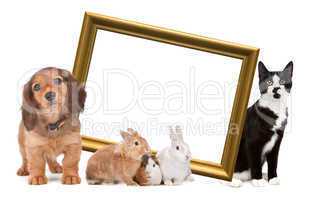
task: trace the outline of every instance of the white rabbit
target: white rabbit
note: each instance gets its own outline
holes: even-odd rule
[[[159,162],[163,178],[164,185],[176,185],[180,184],[186,180],[193,181],[192,173],[190,168],[191,154],[189,146],[184,142],[181,128],[178,126],[176,126],[174,131],[170,126],[170,132],[171,146],[167,147],[160,151],[157,155]]]

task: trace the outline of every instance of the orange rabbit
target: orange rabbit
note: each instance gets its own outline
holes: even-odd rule
[[[123,139],[123,142],[119,144],[111,145],[105,148],[100,149],[93,154],[88,161],[86,172],[86,177],[89,185],[90,184],[115,183],[122,182],[126,183],[128,185],[138,185],[133,179],[135,175],[141,164],[142,158],[144,154],[150,154],[150,148],[146,140],[140,136],[137,132],[130,128],[128,128],[128,132],[120,131],[120,133]]]

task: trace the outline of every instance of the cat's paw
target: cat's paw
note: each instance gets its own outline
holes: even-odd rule
[[[277,177],[275,177],[271,179],[270,178],[269,183],[271,185],[280,185],[280,179]]]
[[[243,183],[240,179],[233,178],[231,182],[228,184],[232,187],[239,188],[240,187],[244,184]]]
[[[252,185],[256,187],[264,187],[266,185],[266,181],[262,178],[263,179],[253,179],[252,181]]]

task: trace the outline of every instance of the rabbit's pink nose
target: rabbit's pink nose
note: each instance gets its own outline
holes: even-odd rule
[[[145,151],[147,152],[145,153],[151,153],[151,150],[147,148]]]
[[[186,158],[187,160],[191,157],[187,155]]]

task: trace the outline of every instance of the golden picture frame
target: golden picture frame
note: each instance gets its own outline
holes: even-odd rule
[[[86,12],[84,18],[74,65],[73,74],[79,81],[85,84],[87,80],[93,50],[96,38],[96,34],[98,30],[102,30],[141,38],[197,50],[239,59],[242,60],[242,63],[235,95],[222,157],[220,163],[216,163],[208,161],[204,161],[197,159],[193,159],[191,163],[191,168],[193,173],[206,176],[229,181],[232,179],[235,164],[246,114],[247,107],[252,85],[257,60],[259,52],[258,48],[206,37],[154,26],[93,13]],[[82,146],[83,150],[94,152],[101,147],[115,142],[96,138],[82,135]]]

